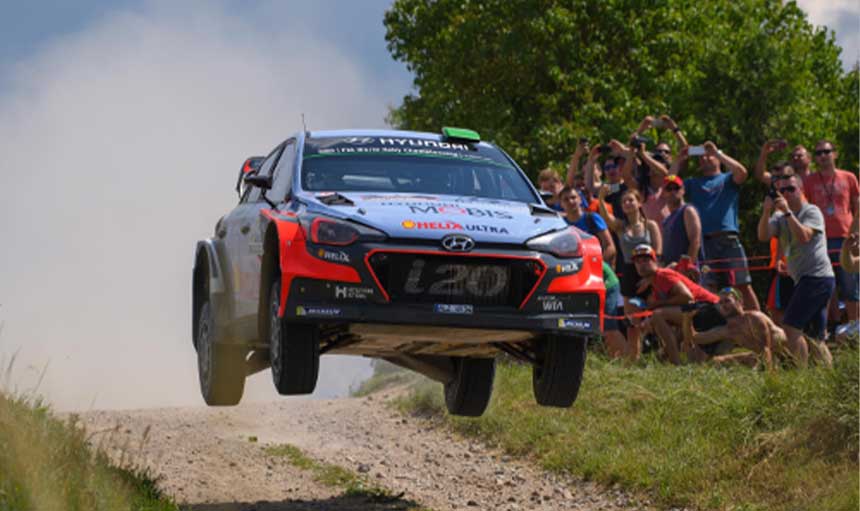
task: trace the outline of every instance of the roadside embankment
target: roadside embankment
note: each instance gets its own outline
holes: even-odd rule
[[[411,393],[396,403],[403,412],[440,419],[457,432],[489,442],[514,455],[531,458],[551,471],[576,475],[608,486],[615,485],[649,495],[663,506],[691,506],[703,509],[785,510],[809,509],[858,510],[858,351],[854,349],[837,352],[835,369],[783,370],[769,374],[738,367],[720,369],[702,366],[674,367],[651,362],[630,368],[590,352],[580,397],[571,409],[541,408],[533,402],[530,367],[504,361],[498,366],[492,403],[484,416],[476,420],[447,416],[440,385],[425,380],[415,385]]]

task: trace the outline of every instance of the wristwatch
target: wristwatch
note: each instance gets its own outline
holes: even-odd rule
[[[793,214],[790,210],[784,213],[783,212],[782,218],[786,218],[786,219],[794,215]]]

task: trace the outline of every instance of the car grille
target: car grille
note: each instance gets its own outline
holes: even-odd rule
[[[425,303],[468,304],[486,306],[520,307],[538,284],[546,268],[538,260],[530,259],[413,253],[379,252],[369,258],[369,267],[392,302],[400,303]]]

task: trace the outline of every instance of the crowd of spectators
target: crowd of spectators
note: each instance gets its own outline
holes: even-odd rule
[[[826,340],[843,313],[857,330],[860,256],[860,235],[858,231],[860,191],[856,174],[836,168],[837,149],[830,140],[818,140],[812,154],[802,145],[792,146],[787,160],[770,161],[790,149],[787,140],[770,140],[763,143],[753,176],[767,187],[756,232],[759,242],[770,244],[769,265],[751,265],[742,242],[738,215],[740,186],[750,177],[746,166],[710,141],[690,146],[677,123],[666,115],[657,118],[645,117],[626,143],[614,139],[602,145],[580,139],[571,157],[564,180],[556,170],[546,169],[539,174],[540,189],[553,195],[548,204],[561,213],[568,223],[598,238],[603,249],[604,277],[607,292],[604,338],[609,355],[636,361],[643,351],[643,338],[671,363],[691,362],[740,363],[771,368],[781,360],[805,368],[810,356],[828,366],[833,362]],[[752,270],[772,272],[763,314],[752,284]],[[651,128],[670,131],[678,152],[663,140],[655,143],[644,135]],[[692,176],[691,162],[699,171]]]

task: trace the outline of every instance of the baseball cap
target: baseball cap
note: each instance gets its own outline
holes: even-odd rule
[[[677,175],[668,175],[664,177],[664,185],[671,184],[675,184],[679,186],[679,187],[683,187],[683,180]]]
[[[649,256],[651,259],[656,261],[656,255],[653,249],[650,245],[646,244],[639,244],[633,249],[632,256],[633,259],[640,256]]]

